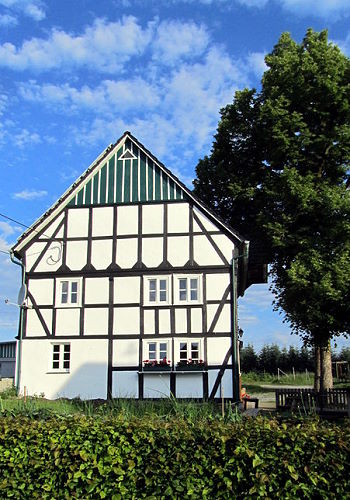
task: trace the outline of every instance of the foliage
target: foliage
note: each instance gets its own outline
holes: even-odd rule
[[[328,42],[327,31],[317,33],[309,28],[303,41],[299,45],[285,32],[271,53],[265,59],[268,69],[263,75],[261,92],[251,89],[236,93],[233,102],[221,111],[221,119],[210,156],[200,161],[197,167],[197,178],[194,182],[195,192],[226,221],[252,241],[252,260],[271,263],[276,308],[282,309],[294,332],[313,345],[326,346],[330,338],[350,332],[350,202],[349,189],[350,125],[350,60],[333,44]]]
[[[94,499],[107,498],[112,500],[142,498],[156,499],[173,498],[195,499],[276,497],[287,498],[344,498],[350,490],[350,478],[346,472],[350,466],[350,432],[349,421],[342,426],[322,423],[316,420],[280,423],[276,420],[252,419],[230,423],[209,421],[195,425],[185,420],[168,422],[144,419],[70,417],[36,421],[26,418],[0,418],[0,497],[9,498],[71,499],[75,498]]]

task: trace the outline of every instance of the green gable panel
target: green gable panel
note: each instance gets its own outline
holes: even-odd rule
[[[169,179],[169,198],[170,200],[174,200],[175,196],[175,186],[173,180]]]
[[[107,174],[107,164],[106,164],[102,167],[101,171],[100,182],[100,204],[105,204],[106,202],[106,184],[107,178],[106,180]]]
[[[161,199],[161,180],[160,169],[155,164],[154,167],[154,182],[155,188],[154,186],[153,200],[156,201],[160,201]]]
[[[168,200],[168,176],[166,176],[163,172],[162,179],[162,199],[166,201]]]
[[[131,166],[131,161],[129,160],[125,160],[124,173],[124,202],[130,202],[130,184]]]
[[[138,160],[132,160],[132,201],[134,202],[138,202],[139,200],[138,196],[139,172]]]
[[[153,189],[154,175],[153,162],[149,160],[148,161],[148,200],[153,200]]]
[[[98,204],[98,200],[99,184],[99,173],[97,173],[93,178],[93,204],[96,205]]]
[[[87,205],[91,204],[91,180],[86,184],[85,191],[85,199],[84,204]]]
[[[110,160],[109,159],[108,166],[108,203],[114,203],[114,186],[115,166],[115,157],[114,154]]]
[[[145,155],[141,152],[140,153],[140,177],[139,175],[140,183],[140,201],[143,202],[147,201],[146,186],[147,188],[146,181],[146,159]]]
[[[76,202],[77,207],[78,206],[82,206],[83,204],[83,196],[84,192],[83,188],[78,192]]]

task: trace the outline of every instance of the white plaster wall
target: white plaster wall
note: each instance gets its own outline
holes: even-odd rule
[[[103,303],[105,304],[109,302],[109,278],[99,278],[96,277],[92,278],[86,278],[85,283],[85,304],[96,304]]]
[[[112,260],[112,247],[113,243],[112,240],[92,240],[91,257],[91,262],[94,267],[98,270],[104,270],[111,264]]]
[[[200,211],[195,207],[193,209],[194,212],[202,223],[206,230],[211,231],[217,231],[220,229],[215,225]],[[201,231],[201,230],[195,220],[194,222],[194,230],[197,231]]]
[[[113,372],[112,377],[112,396],[116,398],[138,398],[138,375],[136,371],[125,371],[121,372]]]
[[[163,219],[164,209],[162,204],[158,204],[154,205],[143,205],[142,210],[142,230],[143,234],[163,234]]]
[[[140,330],[140,311],[138,307],[118,307],[114,308],[113,329],[113,334],[139,334]]]
[[[111,236],[113,233],[113,207],[97,207],[93,209],[92,226],[92,236],[96,237],[97,236]]]
[[[159,333],[162,334],[169,334],[171,329],[170,324],[170,309],[160,309],[159,312]]]
[[[218,320],[214,329],[214,333],[225,333],[231,331],[231,313],[230,304],[225,304],[219,316]],[[207,327],[209,331],[215,314],[220,304],[207,304]]]
[[[221,383],[223,390],[223,398],[232,398],[233,394],[232,389],[232,373],[231,369],[226,369],[222,378]],[[215,381],[220,370],[208,370],[208,382],[209,394],[211,394]],[[220,384],[214,397],[219,398],[221,397]]]
[[[117,211],[117,235],[138,235],[138,206],[118,206]]]
[[[35,270],[39,272],[53,272],[58,269],[58,267],[62,264],[62,260],[63,244],[60,242],[53,241],[48,248],[42,257]],[[38,255],[34,256],[38,258]]]
[[[207,274],[206,279],[206,296],[207,300],[221,300],[222,297],[227,287],[230,283],[230,277],[228,273],[223,274]]]
[[[180,333],[186,333],[187,331],[187,310],[183,308],[184,309],[175,309],[175,331],[177,334]]]
[[[37,312],[33,309],[28,309],[27,311],[26,336],[46,336],[45,330],[44,330],[42,325],[38,317]],[[40,311],[51,334],[52,328],[52,310],[45,309],[41,309]]]
[[[143,238],[142,243],[142,262],[148,267],[158,267],[162,263],[163,259],[163,238],[156,238]]]
[[[118,277],[114,279],[114,303],[118,304],[129,303],[140,303],[140,277],[136,276],[137,277]]]
[[[229,263],[231,262],[233,255],[234,245],[232,241],[225,235],[223,234],[219,234],[221,235],[212,235],[212,237],[216,244],[217,244],[221,251],[224,255]]]
[[[89,335],[99,334],[104,335],[108,334],[108,308],[89,308],[84,310],[84,334]]]
[[[191,311],[191,332],[194,333],[202,333],[203,329],[202,320],[202,309],[200,308],[192,308]]]
[[[54,222],[53,222],[46,227],[44,231],[44,234],[41,235],[39,239],[44,239],[52,237],[53,234],[56,229],[63,219],[64,217],[64,213],[61,213]],[[59,237],[63,236],[63,227],[59,232],[55,237]]]
[[[207,338],[207,360],[209,365],[221,365],[223,362],[226,355],[228,351],[231,346],[231,338],[227,337],[222,337],[218,338]],[[230,364],[232,361],[231,355],[228,362]]]
[[[123,269],[127,269],[131,268],[136,264],[137,260],[137,243],[138,243],[136,238],[126,238],[128,239],[117,240],[117,264]]]
[[[161,398],[170,396],[170,375],[165,373],[159,374],[154,374],[146,372],[144,375],[144,398]]]
[[[67,265],[71,270],[80,270],[86,265],[87,261],[87,241],[68,241],[66,244],[67,251],[67,255],[66,259]]]
[[[168,237],[168,260],[171,265],[180,267],[185,265],[189,259],[189,238],[185,236],[176,236],[178,237],[172,236],[174,237]]]
[[[122,340],[118,339],[113,341],[113,366],[139,366],[139,340],[135,339]]]
[[[186,203],[172,203],[168,205],[168,233],[188,233],[189,229],[189,205]]]
[[[203,373],[193,373],[189,372],[182,374],[176,374],[176,398],[203,398]]]
[[[53,305],[53,301],[54,281],[53,279],[30,279],[28,283],[28,289],[31,293],[37,304],[38,305]]]
[[[79,335],[80,313],[80,308],[65,308],[59,309],[59,307],[56,311],[56,335]]]
[[[155,312],[152,308],[151,310],[145,309],[144,312],[144,333],[147,334],[154,334],[155,332]]]
[[[25,386],[29,395],[44,393],[46,398],[53,399],[60,397],[66,397],[71,398],[79,396],[84,399],[99,398],[106,398],[107,388],[108,341],[104,339],[98,340],[93,339],[87,340],[78,339],[70,340],[71,348],[71,364],[70,373],[48,373],[50,364],[52,360],[52,340],[45,339],[41,340],[28,340],[22,342],[22,360],[20,390],[22,394]]]
[[[194,237],[194,259],[198,265],[224,265],[222,260],[211,243],[205,235],[198,235]]]
[[[73,237],[88,237],[88,227],[89,213],[89,209],[85,208],[78,208],[76,209],[69,209],[68,211],[67,230],[67,234],[68,238]]]

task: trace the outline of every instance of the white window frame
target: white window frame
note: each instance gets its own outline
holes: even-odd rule
[[[70,373],[71,365],[71,356],[72,352],[71,347],[72,347],[70,342],[51,342],[50,347],[49,365],[48,372],[51,373]],[[65,358],[65,346],[69,346],[69,367],[64,367],[64,362],[68,360]],[[53,364],[54,362],[58,362],[58,367],[54,367]],[[58,351],[54,350],[58,345]]]
[[[202,275],[196,274],[182,274],[180,275],[174,275],[174,304],[178,305],[201,304],[203,299],[202,300],[203,295],[202,290]],[[186,289],[187,291],[187,295],[186,300],[180,300],[180,280],[183,280],[186,279],[187,285]],[[197,299],[191,299],[191,288],[190,284],[192,279],[197,279],[198,286],[197,289]]]
[[[155,306],[169,306],[172,302],[172,296],[171,275],[159,275],[155,276],[153,275],[151,276],[144,276],[144,305]],[[165,301],[160,301],[160,281],[165,279],[167,286],[167,297]],[[150,285],[151,281],[156,281],[155,301],[150,300],[150,291],[151,293]]]
[[[56,280],[56,298],[55,302],[57,307],[66,307],[64,308],[81,307],[82,285],[82,278],[60,278]],[[66,303],[62,302],[62,286],[64,282],[68,282],[68,299]],[[77,283],[77,302],[71,302],[72,290],[72,283]]]
[[[189,350],[187,347],[187,356],[186,360],[192,359],[191,352],[191,342],[195,342],[199,344],[198,349],[198,361],[200,360],[204,360],[203,353],[203,346],[202,339],[196,338],[184,338],[180,339],[176,339],[175,348],[174,360],[175,364],[176,364],[181,361],[180,356],[180,347],[182,343],[187,343],[187,346],[189,346]]]
[[[156,344],[156,357],[155,361],[159,362],[163,360],[163,356],[161,359],[160,356],[160,344],[166,344],[167,348],[167,358],[166,356],[167,361],[172,361],[171,353],[170,352],[171,344],[169,340],[170,339],[147,339],[147,341],[144,341],[143,350],[143,361],[154,361],[149,358],[149,345],[152,344]]]

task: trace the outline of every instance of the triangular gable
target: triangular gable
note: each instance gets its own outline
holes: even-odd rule
[[[108,146],[105,150],[96,160],[61,197],[57,202],[26,231],[21,236],[11,251],[19,252],[30,240],[47,226],[51,220],[55,217],[67,206],[76,206],[81,207],[95,205],[117,204],[147,202],[175,201],[184,200],[191,201],[203,211],[205,215],[217,225],[232,239],[237,243],[242,244],[245,239],[222,221],[208,208],[155,157],[134,137],[129,132],[125,132],[121,138],[113,145]]]
[[[73,196],[67,206],[82,206],[97,205],[163,201],[180,200],[184,199],[184,191],[159,164],[157,164],[145,150],[137,145],[135,141],[128,137],[123,143],[116,146],[100,165],[96,166],[93,175],[83,182],[79,191]]]

